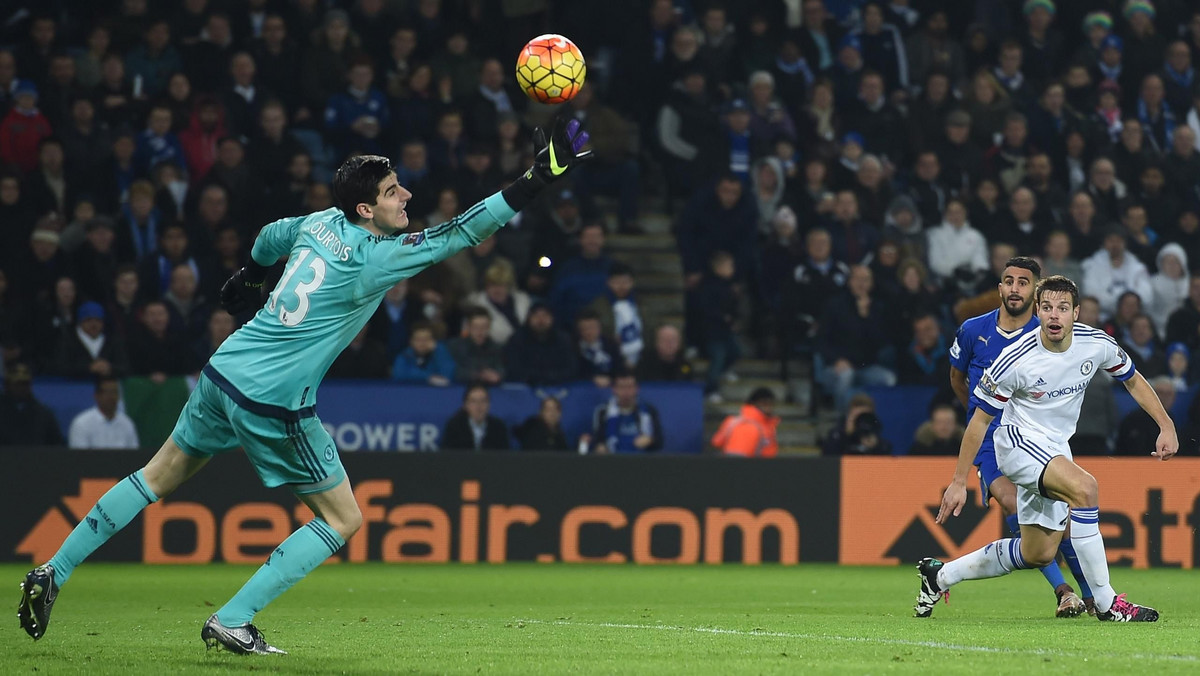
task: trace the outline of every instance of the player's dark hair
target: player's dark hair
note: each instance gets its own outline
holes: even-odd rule
[[[1072,307],[1078,307],[1079,303],[1079,291],[1077,286],[1073,280],[1061,275],[1052,275],[1042,280],[1038,285],[1036,291],[1036,301],[1040,304],[1042,297],[1045,292],[1052,292],[1069,293],[1072,300]]]
[[[374,206],[377,202],[379,194],[378,184],[393,171],[391,162],[388,158],[376,155],[360,155],[348,159],[339,167],[333,178],[331,186],[335,203],[350,222],[358,224],[362,220],[357,211],[357,205],[363,203]]]
[[[1041,277],[1041,266],[1036,260],[1030,257],[1022,256],[1016,256],[1007,260],[1005,264],[1004,268],[1014,267],[1027,270],[1031,272],[1035,281]]]

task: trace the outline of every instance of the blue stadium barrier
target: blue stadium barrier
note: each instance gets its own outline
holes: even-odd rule
[[[921,386],[867,387],[866,392],[875,400],[877,414],[883,426],[882,436],[892,444],[896,454],[906,454],[920,425],[928,419],[928,407],[938,388]],[[1189,390],[1178,393],[1174,404],[1169,412],[1180,431],[1187,421],[1187,411],[1200,386],[1193,386]],[[1123,385],[1114,384],[1115,397],[1119,420],[1138,407]]]
[[[331,380],[321,385],[318,401],[318,414],[342,451],[378,451],[382,450],[425,451],[437,450],[445,421],[461,407],[463,386],[438,387],[399,385],[393,383]],[[505,385],[491,389],[491,413],[505,421],[511,428],[538,412],[542,396],[555,396],[563,401],[563,427],[572,445],[580,434],[589,430],[594,409],[609,399],[610,391],[585,382],[570,385],[537,390],[521,385]],[[679,453],[701,453],[704,448],[702,387],[698,384],[645,383],[641,385],[641,398],[658,409],[664,431],[665,451]],[[93,405],[91,383],[44,378],[34,382],[35,397],[52,409],[65,436],[71,420],[81,411]],[[156,448],[160,440],[142,440],[146,448]]]

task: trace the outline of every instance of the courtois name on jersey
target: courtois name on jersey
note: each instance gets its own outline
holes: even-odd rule
[[[1065,443],[1074,433],[1087,387],[1099,368],[1104,369],[1120,382],[1131,378],[1135,371],[1131,360],[1112,338],[1103,332],[1083,324],[1075,323],[1071,346],[1064,353],[1052,352],[1043,346],[1040,331],[1031,333],[1006,348],[982,376],[975,390],[975,396],[980,407],[992,415],[1005,414],[1005,424],[1032,431],[1054,442]]]
[[[224,342],[210,360],[210,365],[227,383],[217,382],[224,389],[231,387],[252,402],[293,412],[315,405],[317,387],[334,360],[370,318],[388,289],[398,282],[490,236],[515,214],[500,194],[494,194],[448,222],[427,229],[416,236],[403,232],[381,238],[347,221],[339,209],[334,208],[304,216],[279,220],[264,227],[253,246],[252,257],[262,265],[271,265],[283,255],[289,256],[283,275],[262,309]]]

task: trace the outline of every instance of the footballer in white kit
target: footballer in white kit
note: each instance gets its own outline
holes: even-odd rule
[[[1043,496],[1042,477],[1048,463],[1058,454],[1073,459],[1068,441],[1075,431],[1087,386],[1098,369],[1105,369],[1118,381],[1128,381],[1136,372],[1128,356],[1109,335],[1087,325],[1074,323],[1072,342],[1064,353],[1052,352],[1042,345],[1038,331],[1007,347],[981,378],[974,395],[977,405],[993,416],[1005,415],[993,435],[999,469],[1017,486],[1018,519],[1021,524],[1036,524],[1052,530],[1064,530],[1068,518],[1068,504]]]
[[[1001,576],[1018,569],[1044,566],[1053,561],[1066,528],[1091,588],[1100,620],[1154,622],[1160,616],[1156,610],[1130,602],[1110,586],[1106,555],[1099,529],[1099,489],[1095,478],[1073,462],[1068,442],[1076,427],[1085,391],[1097,369],[1104,369],[1124,384],[1137,403],[1157,422],[1161,430],[1152,456],[1165,461],[1179,450],[1175,427],[1154,391],[1111,337],[1089,326],[1077,323],[1079,293],[1075,283],[1065,277],[1052,275],[1039,283],[1035,301],[1041,328],[1008,346],[984,373],[971,398],[976,407],[963,438],[956,472],[944,495],[937,522],[959,514],[966,501],[966,481],[976,451],[994,416],[1005,413],[993,436],[999,469],[1016,485],[1020,537],[999,539],[988,546],[947,563],[928,557],[918,564],[921,586],[915,610],[917,617],[929,617],[937,601],[957,582]]]

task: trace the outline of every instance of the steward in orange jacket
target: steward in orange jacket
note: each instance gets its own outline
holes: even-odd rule
[[[773,415],[775,396],[769,388],[761,387],[753,391],[738,415],[731,415],[724,420],[712,439],[712,445],[727,454],[749,457],[776,457],[778,450],[776,433],[780,419]]]

